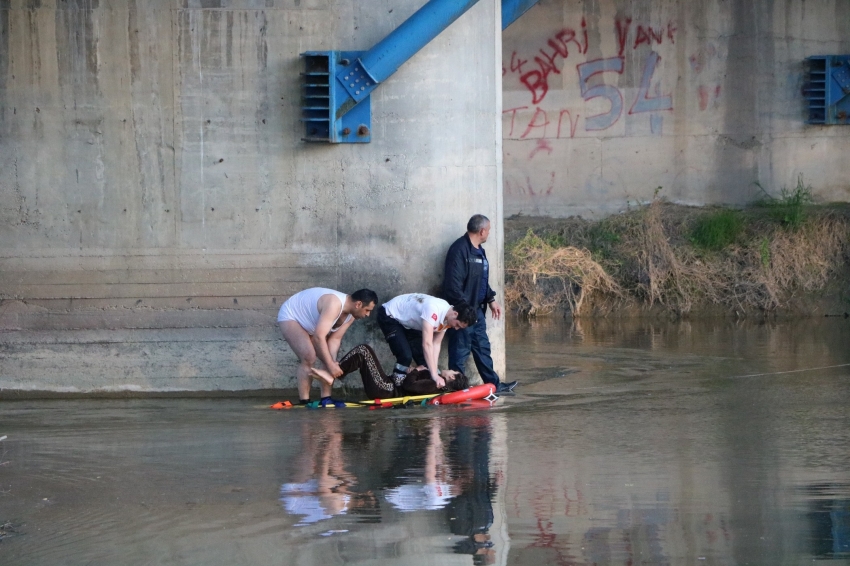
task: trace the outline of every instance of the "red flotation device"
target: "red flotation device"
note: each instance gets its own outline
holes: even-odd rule
[[[477,399],[464,402],[458,404],[458,409],[477,409],[492,408],[498,400],[498,398],[486,398],[484,399]]]
[[[481,384],[461,391],[457,391],[440,395],[426,402],[432,405],[456,404],[479,399],[483,399],[495,394],[495,386],[492,384]]]

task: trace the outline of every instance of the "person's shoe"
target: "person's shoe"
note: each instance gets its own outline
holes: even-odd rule
[[[518,384],[518,381],[515,380],[510,382],[500,382],[496,389],[496,393],[507,393],[512,392]]]

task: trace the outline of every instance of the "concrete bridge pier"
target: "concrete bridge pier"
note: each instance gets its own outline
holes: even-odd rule
[[[482,0],[418,53],[372,95],[373,131],[370,145],[304,144],[300,121],[300,53],[309,50],[367,50],[421,6],[421,0],[297,0],[200,2],[195,0],[31,2],[0,0],[0,389],[5,397],[12,391],[224,391],[294,387],[295,359],[276,329],[275,316],[282,301],[303,287],[326,286],[349,292],[366,285],[386,299],[403,292],[433,291],[440,283],[445,249],[463,232],[469,215],[480,212],[496,221],[488,246],[493,286],[501,293],[503,283],[501,77],[501,27],[498,1]],[[364,340],[381,343],[376,325],[366,321],[348,333],[343,348]],[[490,329],[498,369],[504,371],[504,330],[501,321]]]

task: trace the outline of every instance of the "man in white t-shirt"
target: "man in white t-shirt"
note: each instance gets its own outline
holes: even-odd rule
[[[412,293],[398,296],[378,308],[378,323],[396,359],[396,365],[392,376],[397,386],[411,369],[411,362],[415,361],[417,365],[428,369],[437,387],[441,388],[445,386],[445,382],[438,369],[438,361],[442,339],[447,328],[462,329],[475,324],[477,315],[474,308],[464,302],[451,306],[443,299],[420,293]]]

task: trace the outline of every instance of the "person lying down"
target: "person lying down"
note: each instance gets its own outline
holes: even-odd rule
[[[422,366],[410,370],[397,382],[385,373],[373,349],[368,344],[360,344],[345,354],[338,363],[344,374],[338,380],[359,369],[366,395],[371,399],[399,397],[413,395],[427,395],[462,390],[468,388],[468,379],[464,374],[450,370],[442,370],[441,375],[445,381],[445,387],[438,388],[428,369]],[[333,383],[333,377],[325,369],[311,368],[312,376],[329,383]]]

